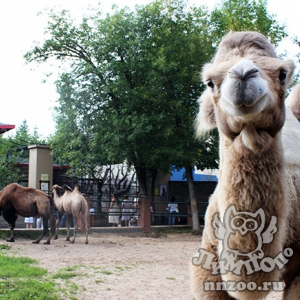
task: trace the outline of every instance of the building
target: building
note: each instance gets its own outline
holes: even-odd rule
[[[0,134],[2,134],[10,130],[15,128],[15,125],[6,124],[2,123],[0,123]]]

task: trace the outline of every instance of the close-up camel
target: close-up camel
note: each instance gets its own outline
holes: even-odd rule
[[[0,193],[0,212],[2,211],[3,218],[8,222],[10,231],[10,237],[6,240],[9,242],[14,242],[15,240],[14,233],[15,223],[17,219],[18,215],[25,217],[34,217],[39,216],[43,218],[43,230],[41,236],[35,241],[32,243],[39,243],[44,236],[48,234],[49,230],[49,219],[50,221],[50,234],[45,244],[50,244],[51,237],[53,236],[55,229],[54,209],[54,205],[52,197],[48,196],[43,192],[34,188],[29,188],[23,187],[15,183],[11,183],[5,187]]]
[[[78,230],[78,219],[80,212],[82,212],[84,223],[85,229],[86,239],[85,243],[88,244],[88,218],[89,210],[88,205],[86,200],[80,191],[78,186],[76,185],[73,192],[71,188],[65,185],[63,187],[64,193],[61,197],[60,193],[63,188],[57,185],[53,185],[52,190],[54,197],[54,203],[58,210],[58,218],[56,224],[56,232],[55,239],[59,238],[58,237],[59,226],[63,215],[65,212],[67,215],[67,234],[66,241],[70,241],[70,219],[73,215],[74,223],[74,231],[73,238],[70,243],[75,243],[76,234]]]
[[[286,90],[291,81],[295,66],[292,60],[283,60],[278,57],[272,44],[261,34],[254,32],[231,32],[223,38],[211,63],[204,66],[202,73],[203,81],[207,84],[207,88],[199,100],[200,110],[196,120],[197,136],[201,138],[212,129],[217,128],[219,133],[219,156],[220,161],[217,187],[210,198],[205,218],[205,225],[198,253],[192,258],[191,271],[191,286],[194,297],[201,300],[252,299],[263,299],[273,290],[283,289],[283,299],[299,299],[300,291],[300,163],[299,155],[300,135],[300,124],[285,103]]]

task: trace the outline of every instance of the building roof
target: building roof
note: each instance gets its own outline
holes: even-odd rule
[[[2,134],[10,130],[15,128],[15,125],[6,124],[0,123],[0,134]]]

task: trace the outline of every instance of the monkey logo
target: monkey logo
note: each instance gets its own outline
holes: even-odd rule
[[[220,255],[220,260],[229,260],[237,262],[237,260],[257,262],[258,259],[262,259],[264,255],[262,248],[263,244],[267,244],[273,242],[273,236],[277,231],[276,224],[277,220],[277,216],[272,216],[267,228],[266,229],[266,217],[262,208],[258,209],[255,213],[249,212],[237,212],[235,205],[230,205],[225,211],[222,223],[219,217],[219,213],[214,214],[212,224],[216,238],[222,241],[222,247]]]

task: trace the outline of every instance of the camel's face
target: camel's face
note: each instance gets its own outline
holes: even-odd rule
[[[220,92],[221,96],[219,100],[219,105],[222,111],[229,115],[243,117],[252,114],[258,114],[265,108],[268,97],[268,83],[260,75],[259,68],[250,60],[242,59],[228,70],[224,80],[220,87]]]
[[[57,191],[58,193],[61,189],[62,188],[58,185],[53,185],[52,188],[52,192]]]
[[[238,135],[242,131],[244,127],[250,124],[255,127],[268,132],[274,136],[284,124],[284,98],[286,89],[295,67],[292,61],[284,61],[276,57],[273,47],[262,34],[251,32],[234,32],[225,36],[220,44],[218,51],[212,63],[206,65],[202,74],[204,82],[206,82],[208,88],[201,98],[204,109],[200,118],[207,118],[206,122],[200,119],[199,123],[205,123],[203,127],[210,129],[213,125],[213,117],[215,121],[219,129],[229,136],[233,137]]]

